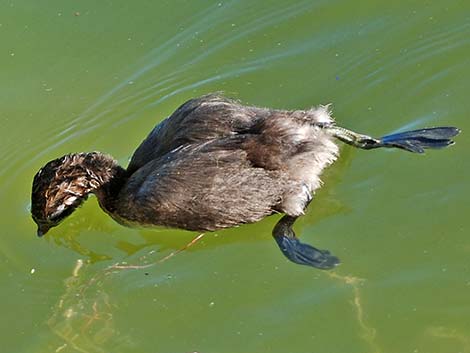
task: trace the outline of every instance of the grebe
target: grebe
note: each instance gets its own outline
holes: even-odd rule
[[[320,177],[323,170],[337,159],[339,152],[336,139],[362,149],[391,147],[422,154],[426,148],[442,148],[452,144],[452,138],[461,131],[454,127],[437,127],[397,133],[378,138],[356,133],[336,125],[328,106],[320,106],[307,110],[286,111],[246,106],[217,94],[211,94],[185,102],[169,117],[155,127],[134,153],[127,169],[122,168],[111,156],[98,152],[69,154],[49,162],[35,174],[32,190],[32,216],[38,227],[37,235],[41,236],[68,216],[92,193],[96,194],[100,207],[119,223],[130,226],[134,225],[149,226],[157,225],[196,231],[211,231],[255,222],[275,213],[285,214],[274,227],[272,234],[284,255],[292,262],[328,270],[339,264],[339,259],[326,250],[320,250],[299,241],[292,228],[297,218],[303,215],[315,191],[321,186]]]

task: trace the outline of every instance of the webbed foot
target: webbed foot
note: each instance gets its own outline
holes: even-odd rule
[[[337,266],[341,262],[338,258],[330,253],[328,250],[321,250],[307,244],[301,242],[295,235],[294,231],[292,230],[292,226],[296,218],[289,216],[284,216],[276,225],[273,231],[273,235],[279,247],[284,255],[291,261],[298,264],[311,266],[320,269],[331,269]]]
[[[380,147],[394,147],[399,148],[416,153],[423,153],[425,149],[440,149],[448,146],[454,144],[454,142],[451,138],[459,134],[460,130],[454,127],[437,127],[433,128],[427,128],[391,134],[380,138]]]

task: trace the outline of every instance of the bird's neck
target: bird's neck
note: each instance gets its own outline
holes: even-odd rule
[[[61,185],[65,185],[64,189],[68,193],[84,200],[88,194],[92,193],[96,195],[102,208],[109,212],[120,190],[128,178],[126,170],[121,167],[111,156],[98,152],[92,152],[90,153],[80,153],[68,155],[63,157],[60,173],[67,182],[61,182]]]
[[[95,194],[102,209],[112,215],[115,209],[116,202],[118,201],[119,194],[123,186],[128,180],[128,172],[118,164],[110,155],[100,154],[94,160],[91,167],[87,173],[90,181],[95,184],[93,188],[90,192]]]

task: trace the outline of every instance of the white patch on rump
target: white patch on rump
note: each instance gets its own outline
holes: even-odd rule
[[[326,123],[326,124],[334,122],[334,120],[331,115],[331,104],[326,104],[328,105],[320,105],[316,108],[312,108],[309,112],[313,115],[314,119],[315,122],[320,123]]]

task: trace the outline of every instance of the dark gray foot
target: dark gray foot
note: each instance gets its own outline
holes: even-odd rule
[[[454,127],[443,127],[427,128],[416,130],[397,133],[384,136],[379,139],[357,133],[338,126],[327,127],[336,137],[344,142],[356,147],[364,149],[371,149],[383,147],[394,148],[399,148],[410,152],[419,153],[424,153],[425,149],[440,149],[453,144],[454,142],[451,138],[459,134],[460,130]]]
[[[423,153],[425,149],[440,149],[449,146],[455,142],[450,139],[460,133],[460,130],[454,127],[438,127],[434,128],[428,128],[417,130],[409,131],[387,135],[381,138],[380,139],[380,147],[394,147],[399,148],[416,153]]]
[[[292,226],[296,218],[289,216],[284,216],[276,225],[273,231],[273,235],[279,247],[285,256],[291,261],[298,264],[311,266],[320,269],[331,269],[338,265],[340,262],[338,258],[330,254],[329,250],[320,250],[310,245],[300,242],[292,229]]]

